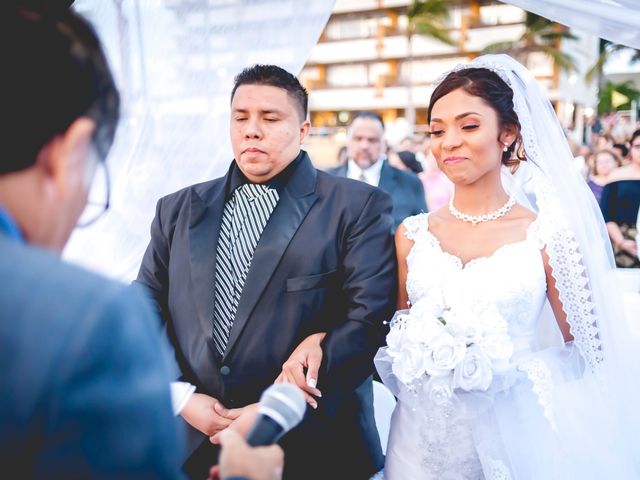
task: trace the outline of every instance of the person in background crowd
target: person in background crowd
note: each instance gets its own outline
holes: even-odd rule
[[[390,165],[385,156],[386,144],[384,137],[384,123],[381,116],[375,112],[366,111],[357,113],[354,117],[348,131],[348,159],[346,164],[326,171],[335,175],[363,181],[386,192],[391,196],[393,203],[393,210],[392,215],[394,220],[393,231],[405,218],[427,210],[424,191],[421,181],[411,173],[400,170]]]
[[[423,167],[417,159],[416,154],[408,150],[404,150],[396,152],[394,150],[390,149],[387,156],[390,164],[395,168],[416,174],[423,172]]]
[[[343,165],[346,163],[348,155],[347,149],[347,145],[342,145],[344,146],[341,146],[338,152],[337,159],[337,164],[339,165]]]
[[[596,150],[610,149],[614,147],[613,146],[615,142],[614,138],[608,133],[603,133],[597,138],[596,143]]]
[[[575,152],[572,151],[574,155],[574,163],[577,170],[578,170],[582,177],[586,179],[588,177],[592,160],[592,148],[588,145],[583,144],[577,147]]]
[[[613,145],[612,149],[617,153],[620,159],[621,163],[621,165],[625,165],[628,164],[628,159],[629,149],[626,144],[622,143],[618,143]]]
[[[594,195],[599,203],[603,188],[609,181],[610,174],[617,168],[621,166],[621,160],[617,153],[612,150],[602,150],[595,153],[593,163],[592,172],[587,182]]]
[[[430,211],[434,211],[448,204],[450,198],[453,192],[454,185],[445,174],[439,169],[435,158],[430,149],[430,135],[425,135],[421,148],[421,152],[423,157],[422,164],[425,170],[421,175],[421,179],[425,190],[427,206]]]
[[[396,146],[397,151],[411,151],[415,148],[414,142],[412,137],[406,136],[408,137],[403,138]]]
[[[635,239],[637,234],[637,214],[640,207],[640,130],[636,130],[631,137],[630,160],[629,164],[614,170],[609,177],[609,183],[604,188],[601,195],[600,204],[614,250],[617,266],[623,268],[640,268],[637,246]]]
[[[0,168],[0,392],[0,460],[6,477],[15,478],[77,479],[82,478],[144,478],[179,479],[183,439],[172,410],[169,384],[172,377],[170,353],[161,340],[159,319],[141,289],[106,279],[61,261],[59,255],[79,219],[87,226],[108,208],[108,195],[100,199],[101,209],[84,211],[93,177],[106,180],[106,158],[112,144],[119,115],[119,96],[95,30],[81,17],[58,2],[28,2],[29,8],[12,1],[0,4],[0,54],[3,64],[1,99],[2,113],[9,121],[3,126]]]

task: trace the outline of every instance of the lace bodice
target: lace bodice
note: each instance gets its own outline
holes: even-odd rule
[[[465,264],[457,257],[442,250],[438,240],[429,230],[429,214],[421,214],[405,219],[406,236],[415,242],[408,256],[407,291],[411,305],[422,299],[432,297],[434,301],[443,301],[448,305],[462,304],[473,310],[485,308],[489,304],[494,304],[509,324],[509,332],[517,351],[528,350],[533,346],[540,311],[545,301],[546,281],[541,252],[543,245],[537,230],[537,220],[528,228],[525,240],[500,246],[492,255],[473,259]]]

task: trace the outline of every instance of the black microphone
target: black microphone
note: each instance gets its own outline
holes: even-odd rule
[[[300,422],[304,415],[306,408],[306,402],[301,390],[296,385],[285,383],[270,385],[262,394],[259,403],[258,416],[246,438],[248,444],[254,447],[271,445]]]

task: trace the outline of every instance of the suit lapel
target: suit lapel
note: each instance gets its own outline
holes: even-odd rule
[[[317,198],[315,191],[316,173],[306,152],[303,158],[280,195],[280,199],[269,220],[262,234],[255,251],[239,302],[238,307],[223,360],[224,361],[232,350],[269,281],[282,258],[288,245]]]
[[[191,193],[191,204],[189,233],[190,251],[190,261],[193,296],[195,300],[200,321],[207,342],[211,348],[215,350],[212,335],[212,327],[214,303],[215,268],[218,234],[220,227],[225,201],[226,186],[229,180],[229,172],[223,181],[200,194],[194,189]]]
[[[387,160],[384,160],[381,170],[380,179],[378,187],[384,191],[390,194],[397,187],[396,171],[389,165]]]

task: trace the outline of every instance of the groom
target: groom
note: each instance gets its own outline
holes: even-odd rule
[[[245,424],[252,412],[242,408],[258,401],[261,392],[278,377],[283,364],[303,339],[316,332],[328,332],[322,343],[324,357],[319,376],[322,395],[315,409],[309,408],[301,425],[285,436],[281,443],[286,453],[284,479],[367,478],[382,467],[383,459],[373,414],[371,377],[374,354],[383,341],[383,321],[391,317],[395,302],[396,280],[390,199],[385,193],[366,184],[337,177],[315,170],[307,153],[300,149],[309,131],[307,116],[307,93],[294,76],[275,65],[256,65],[238,74],[231,97],[231,141],[235,157],[225,177],[187,188],[159,200],[150,238],[137,281],[151,290],[166,325],[183,377],[198,388],[180,415],[191,425],[191,456],[183,467],[192,478],[204,478],[218,451],[207,439],[233,423],[233,428]],[[226,409],[234,409],[234,418],[229,418]]]

